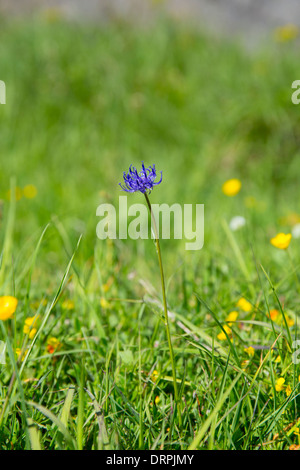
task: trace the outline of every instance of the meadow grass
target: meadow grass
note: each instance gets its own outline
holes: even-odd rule
[[[292,362],[292,342],[297,336],[299,300],[299,240],[293,238],[288,250],[278,250],[269,241],[278,232],[289,232],[299,220],[299,109],[291,103],[291,82],[298,78],[298,54],[296,44],[266,44],[261,50],[247,51],[234,43],[206,36],[180,23],[163,21],[138,27],[118,22],[104,25],[71,24],[59,19],[38,18],[31,20],[1,21],[0,79],[7,85],[7,104],[0,108],[1,148],[1,295],[14,295],[19,302],[13,319],[1,322],[0,339],[7,344],[6,364],[0,365],[0,448],[8,449],[286,449],[299,444],[299,366]],[[161,243],[182,422],[176,413],[170,356],[164,323],[160,279],[154,244],[151,240],[98,240],[96,236],[96,207],[103,202],[117,203],[123,171],[132,163],[139,167],[142,160],[163,171],[163,182],[151,195],[151,203],[205,203],[205,242],[202,251],[184,251],[184,242],[163,239]],[[234,197],[225,196],[221,185],[229,178],[239,178],[243,189]],[[246,226],[235,232],[228,227],[232,216],[245,216]],[[24,332],[25,319],[36,318],[34,335]],[[131,202],[143,202],[143,195],[133,194]],[[32,184],[38,192],[29,194],[23,189]],[[238,313],[234,321],[227,320],[232,310]],[[241,297],[250,303],[236,306]],[[286,379],[282,386],[276,381]]]

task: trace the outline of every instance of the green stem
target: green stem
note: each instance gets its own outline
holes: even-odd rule
[[[182,426],[181,405],[179,397],[177,384],[175,363],[170,331],[167,305],[165,285],[164,275],[163,268],[161,252],[159,240],[159,236],[158,232],[155,218],[148,195],[144,193],[147,205],[151,214],[152,224],[155,236],[155,242],[159,263],[162,290],[164,313],[164,321],[166,329],[169,350],[172,367],[172,371],[173,383],[174,389],[175,401],[177,405],[178,416],[180,427]]]

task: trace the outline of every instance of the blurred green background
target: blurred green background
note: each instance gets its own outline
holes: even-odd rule
[[[198,29],[182,22],[162,18],[148,24],[134,25],[121,21],[98,24],[69,22],[58,16],[40,15],[33,18],[1,19],[0,78],[5,81],[7,89],[7,104],[0,107],[1,149],[2,169],[0,177],[4,221],[7,213],[11,177],[15,178],[15,184],[21,189],[30,184],[36,186],[37,194],[32,200],[23,196],[18,201],[15,240],[21,248],[27,239],[36,240],[44,226],[56,216],[61,222],[74,246],[80,234],[84,232],[83,251],[85,260],[93,255],[96,238],[96,207],[103,202],[117,202],[121,193],[118,184],[131,163],[139,166],[143,159],[146,165],[154,164],[163,172],[163,182],[151,195],[152,202],[205,203],[205,245],[200,256],[223,249],[224,235],[219,221],[237,215],[245,216],[250,229],[239,235],[243,248],[249,251],[249,238],[258,252],[265,254],[265,246],[278,229],[290,230],[289,219],[280,227],[280,219],[298,211],[300,108],[291,103],[291,83],[298,78],[298,41],[293,38],[275,41],[273,35],[257,49],[250,51],[233,41],[202,34]],[[242,192],[235,198],[227,198],[221,191],[222,183],[228,178],[239,178],[242,182]],[[51,252],[53,266],[65,257],[50,229],[45,248]],[[177,242],[163,242],[165,254],[169,250],[171,266],[185,255],[183,246],[176,252]],[[122,246],[147,252],[147,245],[129,241]],[[143,202],[141,195],[132,195],[128,202]]]

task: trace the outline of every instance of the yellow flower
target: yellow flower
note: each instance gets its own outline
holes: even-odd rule
[[[109,308],[109,302],[103,297],[101,297],[100,302],[101,307],[105,309]]]
[[[16,309],[18,302],[18,301],[15,297],[11,296],[4,296],[0,297],[0,320],[6,320],[12,317]]]
[[[157,370],[153,370],[152,375],[151,373],[151,378],[153,382],[156,382],[159,376],[159,372]]]
[[[286,321],[288,326],[291,327],[295,324],[295,323],[294,319],[293,319],[286,315]]]
[[[16,348],[15,351],[17,358],[17,360],[21,360],[23,362],[25,359],[27,351],[24,351],[22,355],[22,358],[21,356],[21,352],[22,352],[21,348]]]
[[[37,315],[35,316],[26,318],[25,323],[23,329],[24,334],[28,334],[29,338],[32,339],[35,335],[37,331],[37,328],[36,328],[39,321],[39,315]]]
[[[33,327],[34,328],[31,328],[28,334],[29,339],[33,339],[33,338],[35,335],[37,331],[37,329]]]
[[[73,310],[75,306],[75,305],[74,301],[70,300],[71,299],[67,299],[65,300],[64,300],[62,304],[62,308],[66,310]]]
[[[292,390],[289,384],[286,388],[286,395],[289,396],[292,392]]]
[[[33,199],[37,194],[37,188],[32,184],[27,184],[23,189],[23,195],[27,198],[29,199]]]
[[[237,303],[237,307],[238,307],[245,312],[250,312],[252,310],[252,306],[250,302],[243,298],[241,298]]]
[[[241,181],[237,179],[232,179],[228,180],[223,184],[222,189],[223,193],[228,196],[234,196],[239,193],[239,192],[241,188]]]
[[[217,337],[220,340],[225,340],[227,339],[226,335],[224,331],[220,331],[222,332],[218,334]],[[224,325],[223,328],[226,332],[228,336],[230,336],[232,332],[230,328],[228,327],[230,326]]]
[[[287,234],[283,233],[280,233],[278,234],[270,240],[270,243],[275,247],[283,250],[288,248],[289,245],[292,238],[292,237],[291,233]]]
[[[233,324],[230,322],[235,322],[237,320],[238,316],[238,312],[234,311],[230,312],[226,319],[227,322],[229,322],[228,325],[230,326]]]
[[[161,397],[157,396],[155,398],[155,404],[158,404],[160,400],[160,398]]]
[[[281,358],[279,354],[275,360],[275,363],[280,363],[281,362]]]
[[[287,24],[282,26],[275,29],[274,34],[275,40],[279,42],[287,42],[295,39],[299,34],[299,28],[294,24]]]
[[[250,356],[248,357],[253,357],[255,352],[254,348],[250,346],[250,347],[244,349],[244,351]]]
[[[62,345],[58,339],[54,337],[52,337],[48,339],[46,348],[48,353],[51,354],[52,354],[60,349],[61,349]]]
[[[276,391],[278,392],[282,391],[284,387],[285,379],[283,377],[279,377],[281,378],[277,379],[275,386]]]

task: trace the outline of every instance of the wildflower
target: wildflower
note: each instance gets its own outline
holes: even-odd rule
[[[35,335],[37,331],[37,328],[36,328],[39,321],[39,315],[37,315],[35,316],[26,318],[25,323],[23,329],[24,334],[28,334],[30,340],[31,339],[35,336]]]
[[[275,360],[275,363],[280,363],[281,362],[281,358],[280,355],[278,355]]]
[[[21,360],[23,362],[25,359],[26,355],[26,351],[23,352],[22,357],[21,356],[21,352],[22,352],[21,348],[16,348],[15,351],[17,358],[17,360]]]
[[[286,24],[275,29],[274,34],[275,40],[279,42],[287,42],[295,39],[299,34],[299,28],[294,24]]]
[[[229,227],[232,231],[236,231],[241,228],[245,226],[246,224],[246,220],[244,217],[240,216],[236,216],[232,218],[229,223]]]
[[[230,327],[232,324],[231,322],[235,322],[237,320],[238,316],[238,312],[234,311],[230,312],[226,319],[226,322],[230,322],[228,324]]]
[[[103,297],[101,297],[100,302],[101,307],[105,309],[109,308],[109,302]]]
[[[286,388],[286,392],[287,398],[292,392],[292,390],[289,384]]]
[[[18,302],[18,301],[15,297],[11,296],[4,296],[0,297],[0,320],[6,320],[12,317],[15,312]]]
[[[158,404],[160,400],[160,398],[161,397],[157,396],[155,398],[155,404]]]
[[[252,310],[252,306],[250,302],[243,298],[241,298],[237,303],[237,307],[244,311],[245,312],[250,312]]]
[[[239,193],[239,192],[241,188],[241,181],[237,179],[232,179],[228,180],[223,184],[222,189],[223,193],[228,196],[234,196]]]
[[[271,238],[270,243],[275,247],[283,250],[288,248],[289,245],[292,237],[292,235],[291,233],[287,234],[284,233],[280,233],[275,236],[276,237]]]
[[[159,372],[157,370],[153,370],[152,375],[151,373],[151,378],[153,382],[156,382],[159,376]]]
[[[248,355],[249,357],[253,357],[255,352],[254,348],[250,346],[250,347],[244,349],[244,350]]]
[[[27,184],[23,189],[23,193],[24,197],[28,199],[32,199],[36,197],[37,193],[37,188],[32,184]]]
[[[290,318],[287,314],[286,317],[286,321],[288,326],[291,327],[295,324],[295,323],[294,319]]]
[[[275,321],[278,318],[279,312],[277,309],[273,309],[271,310],[270,311],[270,318],[273,320],[271,321]]]
[[[161,184],[162,179],[162,171],[161,173],[161,177],[159,181],[155,182],[157,175],[155,165],[148,167],[150,168],[145,168],[144,163],[142,163],[142,169],[139,173],[136,168],[130,165],[128,173],[124,172],[123,174],[124,184],[119,183],[120,186],[124,191],[132,193],[138,191],[142,193],[147,193],[151,191],[155,185]]]
[[[226,340],[227,338],[226,334],[224,333],[226,332],[229,337],[232,333],[231,327],[230,329],[229,326],[225,325],[224,324],[223,328],[225,331],[225,332],[223,331],[217,335],[217,338],[220,340]]]
[[[52,337],[48,339],[46,348],[48,353],[51,354],[52,354],[56,351],[60,349],[61,349],[62,345],[58,339],[54,337]]]
[[[62,304],[62,308],[66,310],[73,310],[75,306],[75,305],[74,301],[70,300],[71,299],[67,299],[65,300],[64,300]]]
[[[279,377],[281,378],[277,379],[275,386],[276,391],[278,392],[282,391],[284,387],[285,379],[283,377]]]

